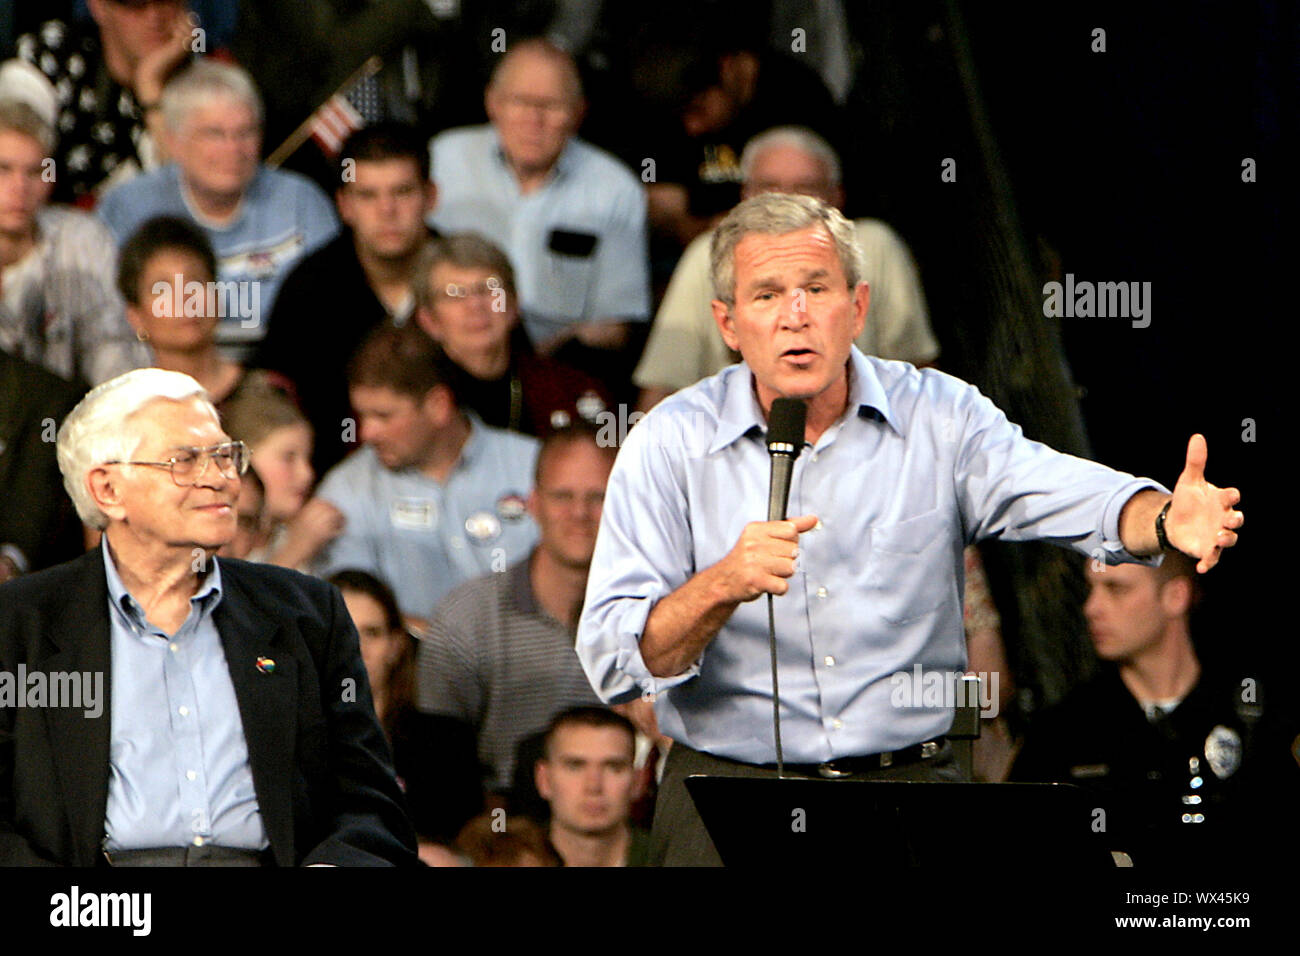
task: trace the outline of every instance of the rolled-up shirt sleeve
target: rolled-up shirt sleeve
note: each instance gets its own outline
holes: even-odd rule
[[[967,386],[954,401],[952,438],[958,443],[954,472],[957,497],[963,516],[968,543],[988,538],[1016,541],[1043,540],[1073,549],[1109,565],[1132,562],[1158,567],[1160,556],[1140,557],[1127,552],[1120,539],[1119,518],[1124,506],[1133,495],[1147,488],[1169,493],[1164,486],[1147,478],[1140,478],[1085,459],[1060,452],[1024,436],[1021,429],[973,386]],[[948,430],[943,422],[940,433]]]
[[[692,532],[684,477],[676,457],[665,453],[666,447],[687,442],[689,436],[665,416],[653,415],[637,424],[623,443],[607,487],[601,525],[593,557],[577,642],[577,653],[595,692],[608,704],[626,703],[641,694],[657,694],[695,677],[701,668],[698,660],[683,673],[667,678],[654,677],[646,666],[638,647],[649,616],[657,602],[677,589],[694,574]]]

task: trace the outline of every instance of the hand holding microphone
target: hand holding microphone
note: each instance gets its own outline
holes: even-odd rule
[[[788,589],[788,579],[794,575],[798,554],[798,536],[816,526],[818,519],[814,514],[785,520],[794,462],[803,450],[806,414],[806,403],[796,399],[778,398],[772,403],[766,442],[772,459],[767,522],[750,522],[731,551],[721,564],[725,566],[725,586],[731,600],[747,602],[763,594],[784,595]]]

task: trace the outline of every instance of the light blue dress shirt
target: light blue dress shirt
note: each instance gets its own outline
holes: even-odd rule
[[[530,491],[539,442],[534,438],[487,426],[473,413],[465,412],[472,429],[455,466],[444,484],[414,468],[395,470],[384,467],[369,445],[352,454],[328,473],[316,494],[343,512],[345,528],[315,560],[312,572],[324,577],[344,568],[362,568],[380,577],[392,587],[402,613],[428,619],[438,601],[457,584],[490,572],[500,572],[529,554],[538,537],[535,522],[522,508]]]
[[[241,716],[213,614],[222,597],[220,566],[214,557],[209,575],[191,601],[190,614],[174,635],[168,635],[147,621],[142,609],[123,584],[104,538],[102,545],[109,598],[111,654],[111,718],[110,777],[106,810],[104,847],[110,851],[208,844],[259,851],[268,845],[256,796]]]
[[[442,233],[473,231],[484,235],[507,253],[516,272],[516,281],[525,328],[535,344],[553,337],[575,322],[609,319],[648,322],[650,311],[645,189],[640,181],[615,157],[575,137],[569,139],[549,180],[527,195],[521,194],[517,180],[504,160],[498,135],[491,124],[445,131],[431,142],[432,176],[438,188],[438,203],[428,222]],[[553,229],[597,236],[592,255],[585,257],[557,253],[549,248]]]
[[[982,539],[1049,540],[1112,563],[1137,560],[1119,543],[1118,514],[1134,492],[1157,485],[1030,441],[977,388],[941,372],[866,356],[854,347],[850,360],[850,399],[847,411],[795,462],[788,515],[817,514],[821,526],[799,537],[800,554],[788,593],[775,599],[784,756],[794,764],[898,750],[945,733],[952,721],[950,706],[898,706],[896,674],[960,673],[967,666],[962,616],[963,546]],[[726,556],[748,522],[765,520],[770,460],[763,439],[765,428],[748,365],[741,362],[665,400],[628,434],[610,478],[576,647],[594,687],[608,703],[654,692],[659,726],[667,735],[698,750],[754,764],[775,763],[766,598],[742,604],[694,664],[683,674],[659,680],[649,673],[638,649],[645,622],[656,602]]]

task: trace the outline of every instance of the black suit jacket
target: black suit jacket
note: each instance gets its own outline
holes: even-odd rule
[[[386,740],[375,717],[357,635],[339,592],[325,582],[285,569],[220,558],[223,595],[214,615],[239,706],[258,804],[274,860],[280,866],[328,863],[343,865],[415,864],[415,838],[394,773]],[[20,662],[30,672],[103,672],[104,700],[99,718],[85,718],[83,708],[0,708],[0,865],[99,864],[108,791],[112,704],[108,594],[102,553],[96,548],[73,561],[0,585],[0,669],[15,675]],[[263,673],[255,664],[260,656],[275,661],[273,673]]]
[[[86,389],[61,378],[36,365],[0,350],[0,490],[0,544],[15,544],[23,553],[32,571],[72,558],[82,550],[82,531],[67,495],[63,489],[51,433],[77,403]]]

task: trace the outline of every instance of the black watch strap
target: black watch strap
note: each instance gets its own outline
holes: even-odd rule
[[[1167,551],[1172,549],[1167,537],[1165,526],[1166,518],[1172,504],[1172,497],[1162,508],[1155,520],[1155,531],[1158,543],[1161,551]]]

